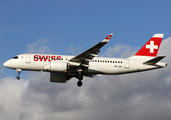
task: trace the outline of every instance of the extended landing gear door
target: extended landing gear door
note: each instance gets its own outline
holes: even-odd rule
[[[125,59],[124,62],[124,67],[125,69],[129,69],[129,59]]]
[[[26,54],[26,63],[31,63],[31,54]]]

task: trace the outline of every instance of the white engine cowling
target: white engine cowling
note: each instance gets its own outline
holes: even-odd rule
[[[57,82],[62,83],[66,83],[67,80],[66,79],[67,76],[64,74],[50,73],[50,82]]]
[[[67,71],[67,62],[59,61],[51,61],[51,63],[44,66],[43,69],[43,70],[47,71],[58,72],[63,72]]]
[[[51,64],[51,71],[62,72],[66,71],[67,69],[67,62],[59,61],[52,61]]]

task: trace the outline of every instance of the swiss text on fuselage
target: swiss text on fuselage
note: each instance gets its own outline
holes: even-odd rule
[[[53,60],[54,61],[58,60],[62,60],[62,57],[61,56],[57,56],[45,55],[47,56],[43,55],[34,55],[34,61],[42,61],[47,62],[45,61],[49,62]]]

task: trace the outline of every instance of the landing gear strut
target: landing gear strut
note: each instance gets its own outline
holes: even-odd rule
[[[79,72],[79,73],[77,77],[79,81],[77,82],[77,86],[80,87],[81,87],[83,83],[82,82],[81,80],[83,80],[83,75]]]
[[[78,77],[79,80],[82,80],[83,79],[83,75],[79,74]]]
[[[18,71],[18,76],[16,77],[18,81],[20,78],[21,69],[16,69],[17,73]]]

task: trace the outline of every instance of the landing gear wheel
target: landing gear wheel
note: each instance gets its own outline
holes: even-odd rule
[[[79,80],[77,83],[77,86],[80,87],[82,86],[82,81]]]
[[[20,76],[15,77],[17,78],[18,81],[20,78]]]

